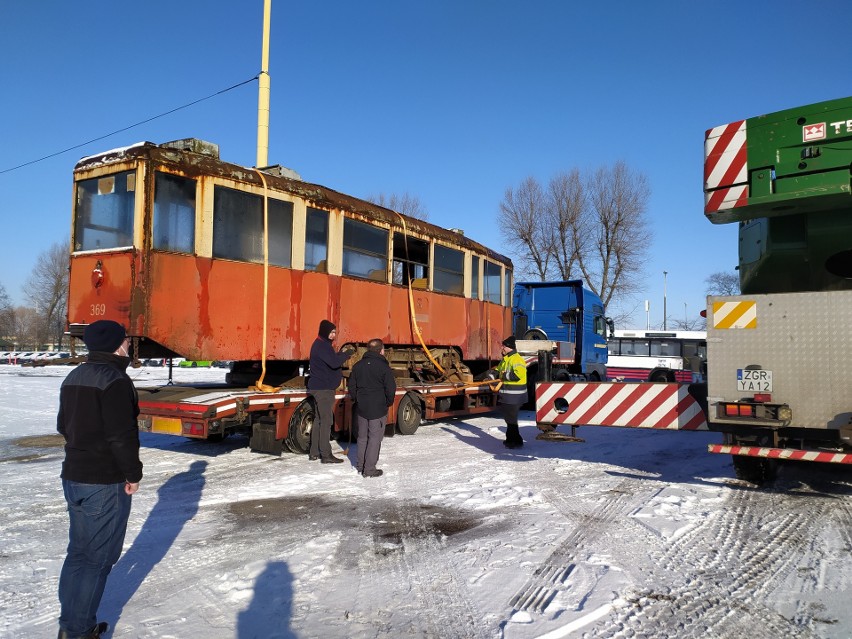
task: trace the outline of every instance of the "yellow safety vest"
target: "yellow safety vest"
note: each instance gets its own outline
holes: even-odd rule
[[[499,393],[500,401],[504,403],[519,404],[527,403],[527,373],[526,362],[515,350],[503,357],[496,370],[502,383]]]

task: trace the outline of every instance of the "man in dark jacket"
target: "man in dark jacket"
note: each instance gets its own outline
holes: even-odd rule
[[[383,471],[376,468],[388,414],[388,408],[393,405],[396,387],[393,373],[384,355],[384,346],[381,339],[372,339],[368,344],[368,350],[354,366],[348,381],[349,393],[354,402],[358,429],[357,463],[355,468],[365,477],[377,477],[382,475]]]
[[[340,386],[342,379],[342,367],[355,351],[350,348],[336,353],[332,345],[337,333],[335,324],[327,320],[322,320],[319,327],[318,336],[311,347],[307,388],[316,403],[317,411],[311,432],[311,445],[309,457],[312,460],[320,459],[322,463],[342,463],[344,460],[333,455],[330,444],[330,436],[333,419],[333,409],[335,398],[335,390]]]
[[[61,608],[59,639],[96,639],[109,628],[106,622],[97,622],[96,615],[108,575],[121,553],[131,506],[131,497],[138,489],[142,476],[137,419],[139,413],[137,393],[127,373],[129,343],[123,326],[111,320],[99,320],[87,326],[82,337],[89,350],[87,361],[71,371],[61,385],[57,429],[65,438],[65,456],[61,476],[70,519],[69,544],[58,587]]]

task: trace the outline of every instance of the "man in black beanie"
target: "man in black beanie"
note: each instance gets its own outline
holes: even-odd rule
[[[318,335],[313,344],[310,352],[309,373],[307,385],[309,394],[315,399],[317,411],[311,432],[310,460],[320,459],[322,463],[343,463],[344,460],[333,455],[330,443],[331,428],[333,421],[333,410],[335,399],[335,390],[341,385],[343,364],[355,353],[354,349],[346,349],[336,353],[332,345],[337,333],[335,324],[328,320],[322,320],[319,326]]]
[[[519,432],[518,417],[521,406],[527,402],[527,374],[526,361],[516,352],[516,339],[513,335],[502,341],[502,349],[503,358],[497,368],[497,373],[502,383],[498,395],[498,400],[506,425],[506,437],[503,444],[508,448],[518,448],[523,446],[523,440]]]
[[[110,320],[99,320],[86,327],[82,338],[89,350],[87,361],[71,371],[61,385],[57,429],[65,438],[65,456],[61,476],[70,519],[69,546],[59,581],[59,599],[61,605],[59,639],[96,639],[108,630],[107,622],[97,622],[97,611],[108,575],[121,553],[131,506],[131,497],[138,489],[142,476],[137,419],[139,413],[137,393],[127,373],[129,341],[123,325]]]

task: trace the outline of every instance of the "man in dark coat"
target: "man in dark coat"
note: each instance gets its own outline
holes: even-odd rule
[[[89,350],[87,361],[71,371],[61,385],[57,429],[65,438],[65,456],[61,476],[70,519],[69,545],[60,576],[58,590],[61,607],[59,639],[95,639],[108,630],[107,622],[97,622],[96,615],[108,575],[121,553],[131,506],[131,497],[138,489],[142,476],[137,419],[139,413],[137,393],[127,373],[129,341],[122,325],[110,320],[99,320],[87,326],[82,337]]]
[[[344,460],[333,455],[330,444],[331,427],[333,422],[333,409],[335,398],[335,390],[340,386],[342,379],[342,367],[355,351],[350,348],[336,353],[332,345],[337,333],[335,324],[327,320],[321,320],[317,336],[311,348],[307,386],[309,394],[315,399],[317,411],[311,432],[310,460],[320,459],[322,463],[342,463]]]
[[[383,471],[376,468],[388,414],[388,408],[393,405],[396,387],[393,373],[384,355],[384,346],[381,339],[372,339],[368,344],[368,349],[360,360],[354,366],[348,381],[349,393],[354,402],[358,429],[357,463],[355,468],[365,477],[377,477],[382,475]]]

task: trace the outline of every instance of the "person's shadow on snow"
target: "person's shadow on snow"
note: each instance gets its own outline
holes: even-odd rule
[[[112,627],[116,627],[124,607],[128,603],[150,572],[165,556],[185,524],[196,515],[205,482],[204,474],[208,461],[194,461],[188,470],[172,476],[158,490],[158,500],[152,509],[132,545],[113,568],[109,575],[100,612],[103,616],[113,618]]]
[[[238,614],[236,639],[295,639],[296,635],[290,630],[290,621],[293,597],[292,576],[285,561],[274,561],[269,563],[261,574],[257,577],[254,587],[254,596],[249,607]]]

